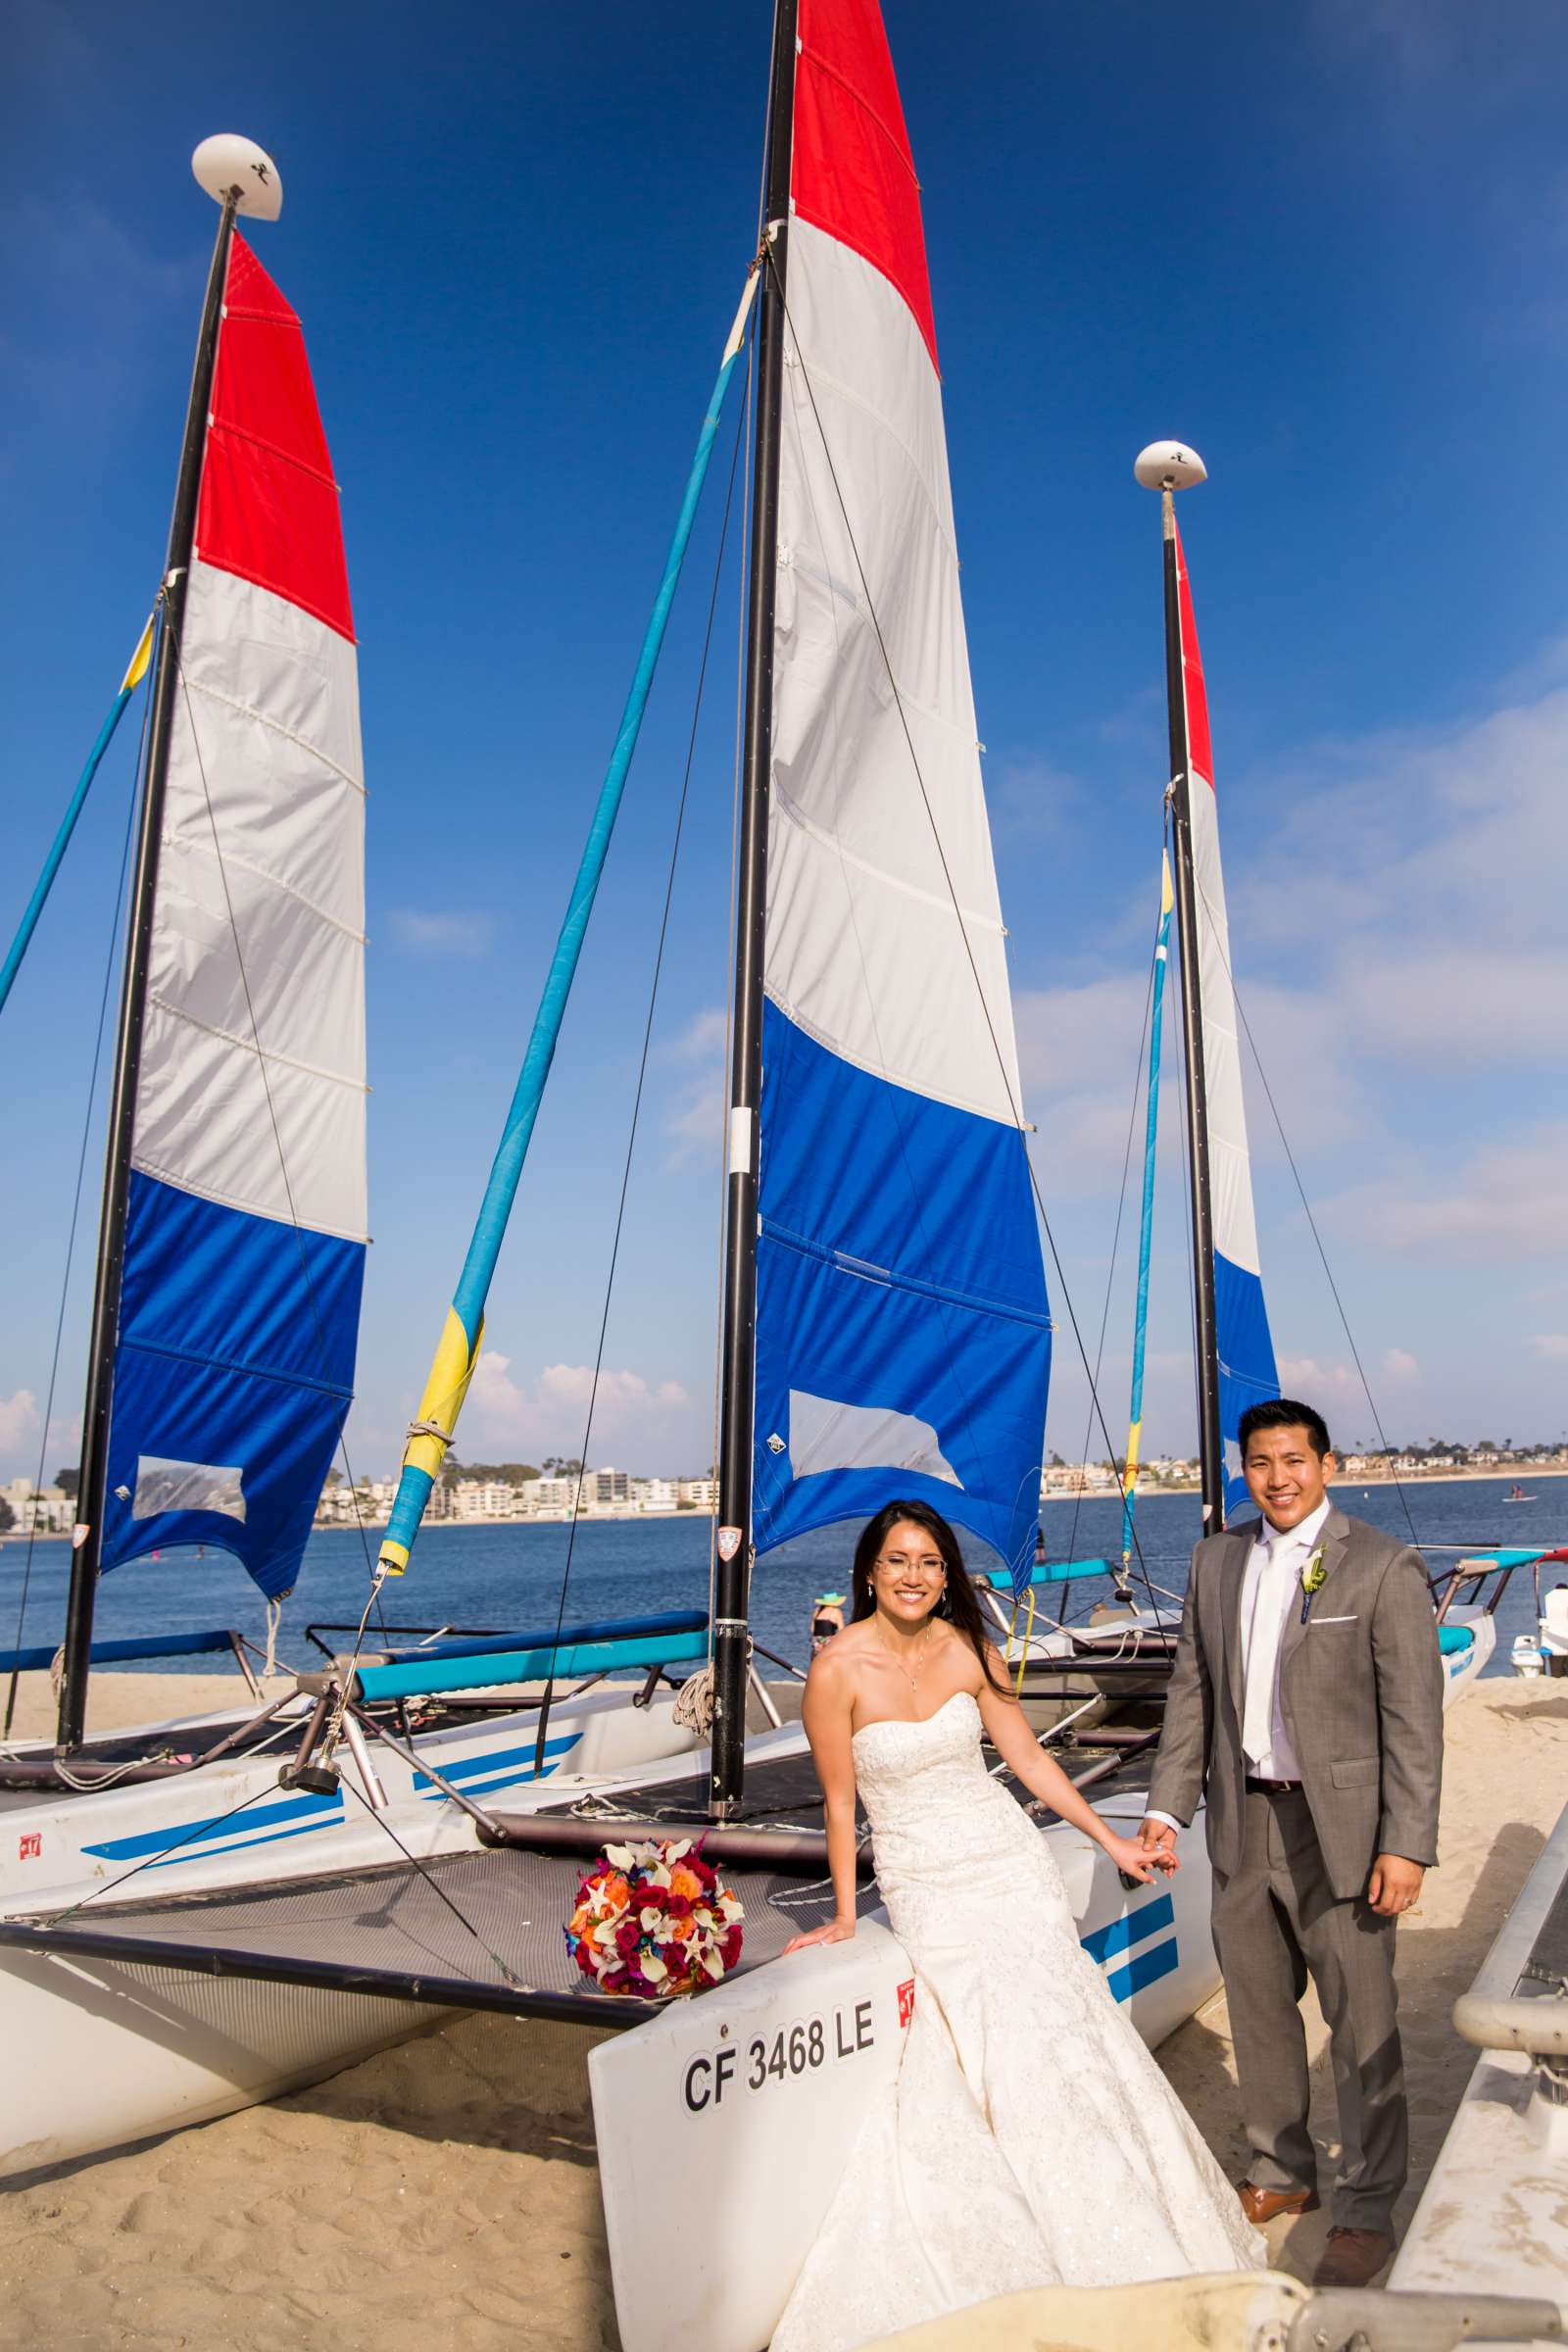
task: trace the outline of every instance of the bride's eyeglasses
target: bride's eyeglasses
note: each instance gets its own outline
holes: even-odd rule
[[[917,1573],[929,1576],[938,1576],[943,1573],[944,1563],[940,1555],[931,1554],[912,1561],[902,1555],[877,1555],[875,1565],[892,1570]]]

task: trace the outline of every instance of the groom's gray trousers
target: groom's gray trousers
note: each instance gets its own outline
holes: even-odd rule
[[[1309,1969],[1330,2033],[1343,2152],[1333,2204],[1334,2220],[1342,2226],[1387,2231],[1407,2171],[1407,2124],[1394,1975],[1395,1920],[1377,1915],[1363,1897],[1337,1899],[1331,1887],[1306,1798],[1298,1788],[1277,1795],[1250,1788],[1245,1795],[1241,1859],[1232,1874],[1215,1873],[1212,1923],[1226,1987],[1243,2112],[1253,2156],[1248,2178],[1263,2188],[1286,2189],[1315,2185],[1316,2156],[1307,2124],[1309,2085],[1305,2032],[1299,2008]]]

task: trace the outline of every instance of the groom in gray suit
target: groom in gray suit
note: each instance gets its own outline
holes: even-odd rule
[[[1148,1848],[1171,1844],[1205,1793],[1214,1936],[1224,1977],[1251,2164],[1238,2194],[1253,2223],[1317,2207],[1316,2155],[1308,2128],[1308,2069],[1299,2001],[1310,1976],[1330,2031],[1343,2150],[1329,2239],[1315,2283],[1365,2285],[1393,2252],[1392,2212],[1407,2172],[1407,2123],[1394,1976],[1395,1922],[1417,1898],[1425,1869],[1435,1862],[1442,1757],[1442,1667],[1427,1579],[1418,1552],[1332,1506],[1326,1487],[1336,1468],[1325,1421],[1311,1406],[1284,1398],[1250,1408],[1239,1425],[1245,1478],[1261,1515],[1197,1544],[1142,1838]]]

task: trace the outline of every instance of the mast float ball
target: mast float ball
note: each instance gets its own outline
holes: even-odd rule
[[[1207,478],[1205,466],[1189,445],[1174,441],[1160,441],[1148,445],[1135,460],[1135,475],[1140,484],[1152,490],[1172,492],[1201,483]]]
[[[192,172],[203,189],[220,205],[236,189],[235,212],[242,217],[271,220],[278,219],[282,202],[281,178],[270,156],[257,143],[235,133],[214,135],[203,140],[192,156]]]

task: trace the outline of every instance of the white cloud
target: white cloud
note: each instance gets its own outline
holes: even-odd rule
[[[33,1391],[20,1387],[9,1398],[0,1398],[0,1464],[5,1464],[16,1474],[33,1475],[37,1466],[35,1458],[18,1464],[17,1457],[25,1447],[35,1457],[39,1416]]]
[[[728,1019],[722,1007],[708,1007],[694,1015],[664,1050],[664,1058],[683,1065],[685,1074],[674,1088],[663,1116],[663,1130],[670,1144],[667,1165],[676,1168],[699,1163],[707,1157],[715,1160],[722,1148],[727,1094],[723,1082],[723,1056],[728,1035]]]
[[[1568,686],[1563,685],[1564,645],[1555,641],[1516,673],[1497,708],[1445,726],[1322,739],[1254,769],[1228,792],[1228,899],[1237,981],[1244,1013],[1315,1205],[1341,1185],[1333,1211],[1344,1233],[1404,1255],[1444,1252],[1475,1263],[1542,1255],[1560,1219],[1564,1131],[1534,1128],[1544,1092],[1568,1076],[1568,1033],[1561,1020],[1560,875],[1568,861]],[[1027,1105],[1039,1124],[1041,1176],[1053,1200],[1115,1188],[1119,1175],[1148,966],[1107,948],[1104,968],[1074,986],[1018,991],[1014,1009]],[[1452,1152],[1415,1156],[1412,1139],[1430,1134],[1441,1082],[1490,1079],[1514,1065],[1530,1073],[1512,1131],[1492,1111],[1486,1146],[1459,1167]],[[1244,1035],[1243,1057],[1253,1160],[1262,1167],[1281,1156],[1277,1133]]]
[[[1482,1149],[1444,1181],[1421,1189],[1426,1169],[1406,1183],[1385,1181],[1349,1188],[1327,1205],[1325,1214],[1349,1237],[1387,1250],[1437,1261],[1445,1259],[1476,1263],[1522,1261],[1558,1252],[1568,1149],[1568,1121],[1540,1126],[1532,1135]]]
[[[1004,759],[986,774],[986,797],[994,832],[1003,832],[1015,840],[1059,841],[1089,802],[1089,792],[1083,780],[1039,754],[1027,754]]]
[[[487,954],[494,934],[494,918],[487,913],[427,910],[401,908],[391,910],[388,919],[395,941],[408,952],[418,956],[478,960]]]
[[[1352,1402],[1360,1406],[1365,1404],[1365,1392],[1360,1376],[1351,1364],[1341,1361],[1325,1361],[1309,1356],[1280,1356],[1277,1363],[1281,1394],[1317,1406],[1327,1414],[1336,1406]]]
[[[499,1443],[574,1456],[582,1444],[594,1383],[593,1367],[561,1363],[544,1366],[530,1385],[520,1384],[512,1377],[512,1358],[488,1348],[482,1351],[469,1392],[465,1421],[492,1444]],[[612,1457],[615,1449],[654,1447],[680,1435],[690,1399],[680,1383],[669,1378],[653,1384],[634,1371],[606,1367],[599,1375],[589,1451],[596,1462]]]
[[[1531,1344],[1538,1354],[1549,1360],[1568,1359],[1568,1334],[1546,1334],[1534,1336]]]
[[[1015,991],[1013,1008],[1020,1071],[1027,1101],[1066,1091],[1118,1085],[1125,1104],[1130,1096],[1133,1062],[1142,1031],[1148,974],[1137,966],[1079,985]]]
[[[665,1050],[668,1058],[680,1060],[709,1060],[722,1053],[728,1034],[727,1014],[722,1007],[708,1007],[695,1014]]]
[[[1380,1369],[1384,1384],[1403,1386],[1416,1382],[1420,1376],[1420,1367],[1416,1358],[1406,1350],[1396,1348],[1392,1348],[1383,1354]]]

